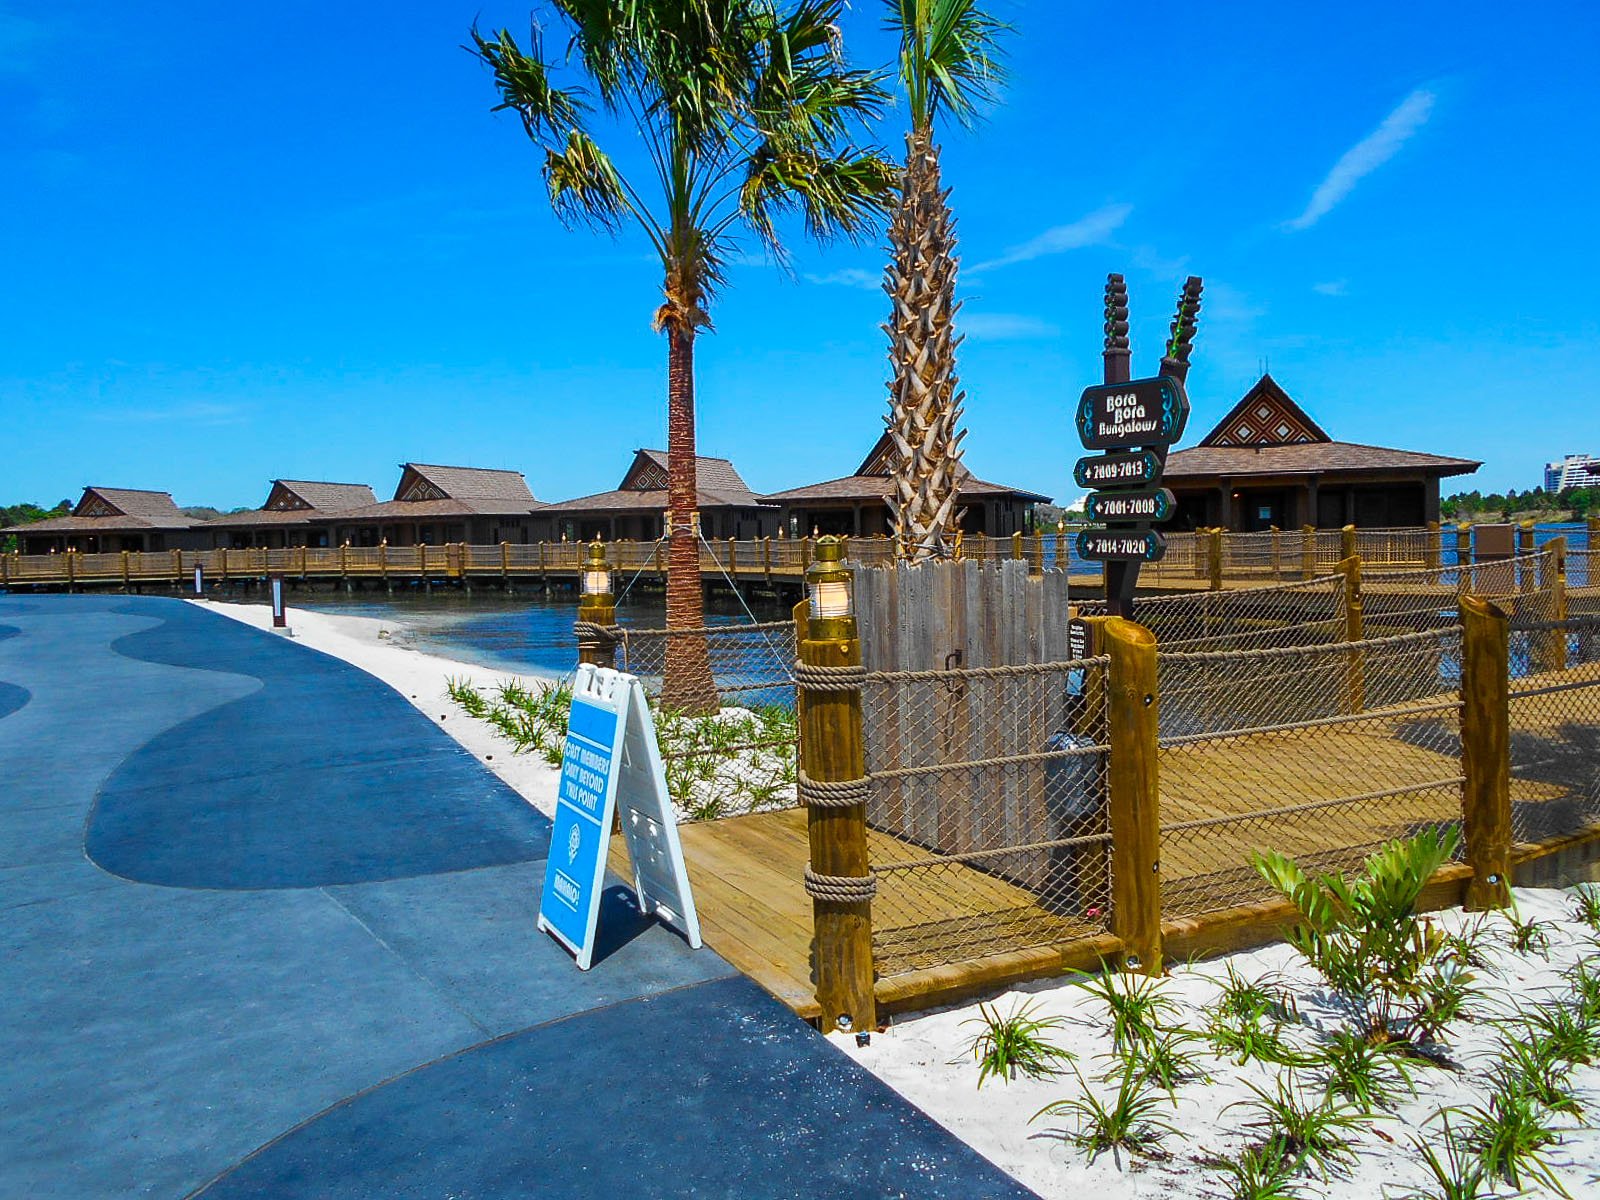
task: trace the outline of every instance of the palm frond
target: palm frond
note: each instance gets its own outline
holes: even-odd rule
[[[536,27],[530,31],[530,49],[524,52],[509,31],[503,29],[492,38],[485,38],[475,26],[470,33],[473,44],[469,49],[491,68],[502,101],[492,111],[512,110],[517,113],[530,139],[541,143],[564,138],[569,130],[580,127],[589,107],[579,89],[561,89],[552,81],[550,68],[543,56],[542,40]]]
[[[823,242],[839,234],[857,242],[876,229],[879,218],[893,201],[896,175],[892,164],[874,152],[848,147],[838,155],[819,154],[806,149],[784,150],[769,144],[754,156],[740,196],[740,210],[747,224],[773,253],[782,255],[776,240],[776,220],[779,214],[794,211],[804,219],[808,234]]]
[[[969,126],[975,122],[982,107],[994,100],[1005,77],[1000,42],[1011,27],[983,10],[980,0],[887,0],[886,29],[898,36],[900,70],[915,128],[930,128],[940,112],[946,112],[958,122]]]
[[[568,224],[580,221],[615,229],[629,209],[622,181],[611,160],[589,135],[578,129],[568,131],[566,145],[560,151],[547,149],[544,173],[552,206],[559,217]]]

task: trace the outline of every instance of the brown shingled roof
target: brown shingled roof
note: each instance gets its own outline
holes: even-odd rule
[[[524,502],[531,507],[538,504],[522,473],[512,470],[407,463],[402,465],[403,472],[415,472],[451,498],[466,501]]]
[[[329,512],[377,503],[376,497],[370,485],[319,481],[277,480],[276,483],[291,491],[315,509]]]
[[[1419,470],[1442,476],[1468,474],[1482,465],[1477,461],[1354,443],[1332,441],[1328,442],[1256,447],[1217,447],[1199,446],[1169,454],[1164,473],[1164,482],[1222,476],[1274,475],[1372,471]]]
[[[667,508],[667,490],[663,487],[647,486],[657,479],[664,481],[667,473],[667,455],[663,450],[639,449],[617,489],[559,502],[540,510],[548,512],[659,512]],[[754,494],[728,459],[703,456],[696,457],[697,506],[703,509],[722,507],[754,508],[765,506],[766,500]]]
[[[780,503],[811,500],[883,501],[890,488],[888,477],[881,475],[854,475],[762,496],[767,503]],[[977,497],[1013,496],[1032,502],[1049,502],[1051,497],[1017,488],[981,480],[967,473],[960,482],[961,495]]]
[[[186,530],[201,523],[181,512],[168,492],[86,486],[72,515],[7,528],[0,532],[57,533],[89,532],[107,533],[119,530]]]

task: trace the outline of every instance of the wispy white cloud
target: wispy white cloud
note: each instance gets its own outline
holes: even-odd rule
[[[1285,225],[1290,230],[1302,230],[1311,227],[1344,199],[1363,178],[1392,158],[1427,123],[1437,99],[1433,92],[1419,88],[1406,97],[1375,130],[1346,151],[1314,191],[1304,211]]]
[[[979,272],[1105,243],[1125,222],[1132,211],[1132,204],[1108,204],[1071,223],[1055,226],[1028,240],[1007,250],[999,256],[967,268],[971,272]]]
[[[1314,283],[1313,290],[1319,294],[1332,297],[1342,297],[1348,294],[1348,281],[1342,278],[1337,280]]]
[[[824,274],[805,274],[804,278],[808,283],[820,285],[836,285],[868,290],[879,290],[882,286],[882,275],[864,269],[854,268],[847,268]]]
[[[957,330],[983,341],[1020,341],[1050,339],[1059,336],[1060,330],[1056,325],[1042,319],[1024,314],[993,312],[979,312],[968,315],[964,310],[956,319]]]

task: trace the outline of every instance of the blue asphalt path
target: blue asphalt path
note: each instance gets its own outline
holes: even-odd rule
[[[622,887],[607,889],[599,963],[586,974],[532,927],[550,825],[399,696],[353,667],[179,601],[146,597],[0,596],[0,1198],[463,1197],[1022,1197],[1031,1195],[850,1062],[717,957],[636,916]]]

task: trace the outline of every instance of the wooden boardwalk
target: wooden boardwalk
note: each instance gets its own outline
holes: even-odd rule
[[[1446,738],[1417,736],[1424,724],[1454,718],[1433,701],[1383,710],[1382,720],[1284,733],[1250,734],[1161,750],[1164,912],[1179,921],[1262,901],[1268,894],[1247,864],[1250,852],[1266,844],[1332,870],[1354,865],[1378,843],[1460,815],[1459,761]],[[1048,910],[1031,892],[960,862],[927,871],[883,876],[874,912],[879,1004],[887,1012],[929,1007],[1019,979],[1093,965],[1117,946],[1096,924]],[[682,838],[706,943],[805,1019],[818,1016],[811,972],[811,903],[800,882],[807,856],[806,814],[794,809],[683,826]],[[1520,737],[1571,738],[1570,692],[1513,701],[1513,731]],[[1564,784],[1514,776],[1511,801],[1525,812],[1571,803]],[[872,830],[868,848],[875,863],[927,858],[927,849]],[[1516,688],[1600,680],[1600,664],[1516,681]],[[627,878],[626,853],[619,838],[612,847],[612,867]],[[1599,688],[1583,694],[1600,725]]]

